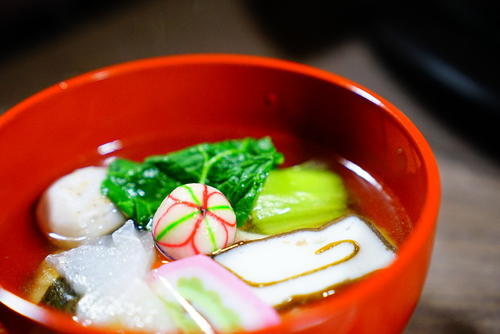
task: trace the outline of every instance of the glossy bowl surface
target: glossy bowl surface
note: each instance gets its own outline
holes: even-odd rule
[[[429,265],[440,198],[438,169],[430,147],[415,126],[394,106],[376,94],[342,77],[304,65],[279,60],[249,56],[229,55],[185,55],[141,60],[100,69],[57,84],[25,100],[0,117],[0,176],[0,301],[12,310],[8,315],[20,314],[42,325],[67,333],[92,333],[100,330],[83,327],[63,314],[34,305],[23,299],[23,286],[49,249],[36,227],[32,211],[41,193],[52,181],[76,168],[101,162],[110,156],[124,154],[127,158],[140,159],[149,154],[166,152],[199,142],[251,136],[271,135],[292,163],[308,157],[309,143],[319,143],[333,154],[338,154],[380,178],[396,195],[415,225],[403,244],[396,260],[391,266],[372,275],[339,295],[285,315],[280,326],[266,329],[261,333],[398,333],[402,331],[418,301]]]

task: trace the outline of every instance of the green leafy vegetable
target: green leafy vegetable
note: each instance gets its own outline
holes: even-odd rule
[[[283,155],[277,152],[270,138],[255,139],[248,138],[244,139],[201,144],[168,154],[149,157],[142,164],[122,159],[117,159],[109,166],[107,178],[103,182],[101,190],[126,216],[135,220],[137,227],[147,229],[151,218],[163,199],[176,187],[188,183],[203,183],[219,189],[230,201],[236,214],[238,226],[246,221],[253,207],[256,197],[260,193],[270,171],[283,161]]]
[[[272,171],[269,176],[261,193],[258,198],[251,214],[252,218],[250,228],[257,232],[267,234],[277,234],[304,228],[316,228],[346,213],[347,207],[347,193],[340,176],[322,167],[304,164],[289,168]]]

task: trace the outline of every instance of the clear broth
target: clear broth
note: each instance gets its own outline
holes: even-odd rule
[[[286,158],[285,167],[311,160],[316,160],[324,163],[331,169],[341,175],[349,195],[349,210],[363,217],[379,229],[382,234],[397,248],[402,244],[409,234],[412,228],[412,222],[397,198],[381,180],[353,162],[333,154],[329,148],[301,140],[288,134],[280,133],[273,133],[271,135],[279,151],[283,152]],[[80,156],[74,168],[92,165],[104,165],[111,158],[117,156],[139,161],[152,154],[162,154],[206,141],[215,141],[227,139],[209,135],[200,140],[198,133],[190,135],[178,137],[173,140],[169,137],[148,136],[125,142],[115,141],[100,146],[97,151],[90,154]],[[24,294],[28,297],[31,293],[32,274],[24,285]],[[51,246],[47,240],[43,257],[58,250]],[[355,285],[355,281],[334,289],[336,294]],[[297,312],[300,308],[308,306],[298,305],[292,309],[288,308],[280,312]],[[161,265],[166,260],[159,254],[155,266]],[[248,134],[257,137],[268,134]],[[306,303],[322,303],[322,300]]]

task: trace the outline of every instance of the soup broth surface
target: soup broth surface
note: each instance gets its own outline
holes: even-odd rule
[[[270,135],[278,150],[285,155],[285,164],[281,167],[286,167],[312,160],[322,162],[341,176],[349,195],[349,211],[366,219],[376,227],[396,249],[404,242],[412,228],[412,222],[397,198],[379,178],[357,164],[335,154],[330,148],[304,141],[288,134],[276,132],[259,134],[252,133],[248,135],[256,137],[264,135]],[[197,134],[188,135],[184,134],[175,138],[171,136],[146,136],[132,140],[124,141],[116,140],[100,146],[95,152],[77,157],[72,167],[76,168],[94,165],[104,165],[116,156],[138,161],[142,161],[147,156],[154,154],[163,154],[202,142],[223,140],[229,138],[239,138],[231,135],[221,138],[215,133],[208,133],[201,141]],[[41,259],[58,250],[53,246],[39,233],[43,244],[37,257]],[[22,294],[28,298],[32,292],[30,283],[34,278],[32,274],[26,276],[23,285]],[[158,251],[155,267],[167,262]],[[335,289],[335,294],[356,285],[351,282],[340,289]],[[280,312],[295,312],[302,307],[307,307],[307,305],[302,305],[292,309],[288,308]],[[68,168],[59,175],[60,176],[72,171]],[[36,223],[33,219],[33,229],[37,229]],[[35,272],[37,266],[33,266],[31,272]]]

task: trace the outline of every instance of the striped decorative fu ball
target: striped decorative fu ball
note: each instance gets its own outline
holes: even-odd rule
[[[153,227],[152,232],[156,245],[164,255],[172,259],[179,259],[198,254],[208,254],[228,246],[234,242],[236,227],[236,216],[229,202],[223,194],[215,188],[204,184],[194,183],[180,186],[173,190],[163,201],[153,217]]]

